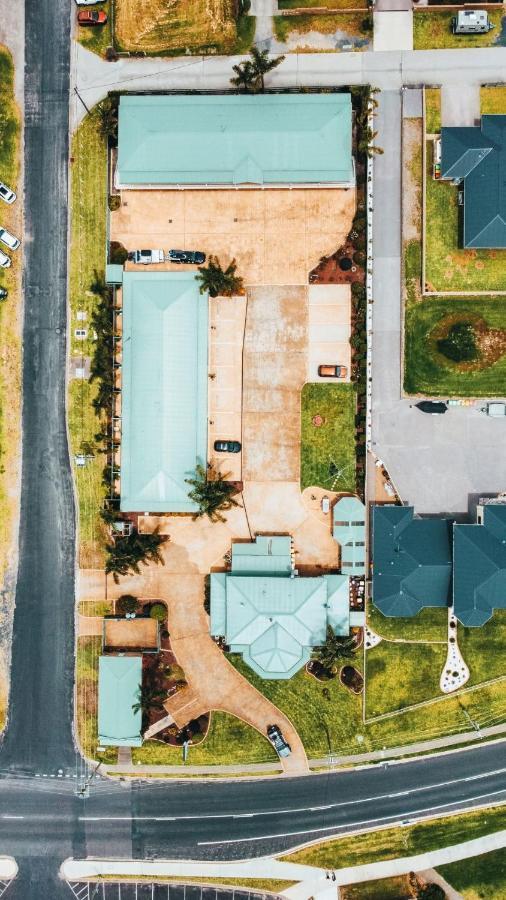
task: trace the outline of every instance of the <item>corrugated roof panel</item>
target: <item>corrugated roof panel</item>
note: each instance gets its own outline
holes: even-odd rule
[[[134,712],[133,707],[138,702],[142,679],[142,656],[100,656],[99,661],[98,711],[98,736],[100,744],[104,746],[142,746],[141,732],[142,722],[142,710]]]

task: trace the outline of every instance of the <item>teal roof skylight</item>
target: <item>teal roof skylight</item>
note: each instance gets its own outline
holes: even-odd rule
[[[133,707],[138,702],[142,679],[142,656],[100,656],[99,661],[98,713],[98,740],[102,746],[142,746],[141,732],[142,722],[142,710],[134,711]]]
[[[197,506],[187,498],[189,488],[184,479],[193,471],[198,460],[205,464],[207,459],[208,298],[200,295],[195,277],[189,273],[125,271],[123,282],[121,505],[123,511],[152,512],[194,512]]]
[[[330,184],[353,184],[351,95],[344,93],[326,94],[188,95],[125,95],[120,98],[117,179],[119,185],[215,185]]]

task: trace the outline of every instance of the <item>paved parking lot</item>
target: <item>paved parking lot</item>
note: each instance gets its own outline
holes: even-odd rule
[[[68,882],[69,889],[77,900],[267,900],[273,895],[245,890],[228,890],[218,887],[204,887],[194,884],[160,884],[144,882],[103,882],[99,884],[86,882]]]
[[[349,285],[332,285],[310,285],[309,290],[309,339],[307,380],[318,382],[322,381],[335,382],[335,378],[321,378],[318,374],[318,367],[322,364],[343,364],[347,369],[346,381],[350,382],[351,349],[349,341],[351,332],[351,291]]]

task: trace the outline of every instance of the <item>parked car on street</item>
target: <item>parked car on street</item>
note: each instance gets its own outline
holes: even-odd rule
[[[15,192],[6,185],[0,181],[0,199],[9,204],[11,204],[16,200],[17,196]]]
[[[267,729],[267,735],[275,749],[279,757],[288,757],[291,753],[291,748],[284,738],[281,731],[277,725],[270,725]]]
[[[206,254],[200,251],[190,251],[171,249],[169,252],[168,257],[171,262],[183,264],[195,264],[200,265],[204,263],[206,259]]]
[[[233,453],[237,453],[241,451],[241,442],[234,440],[216,440],[214,443],[214,448],[215,452]]]
[[[0,227],[0,241],[11,250],[16,250],[19,248],[21,241],[5,229]]]
[[[318,373],[319,377],[345,378],[347,374],[347,367],[340,365],[328,364],[318,365]]]
[[[7,268],[11,266],[11,261],[10,257],[1,250],[0,251],[0,267],[5,268]]]
[[[484,407],[480,409],[488,416],[493,417],[502,417],[506,416],[506,402],[490,402]]]
[[[83,10],[78,12],[77,19],[78,26],[104,26],[107,22],[107,14],[102,10],[99,11],[95,10]]]
[[[0,288],[0,301],[3,301],[7,299],[8,295],[8,290],[4,288]]]
[[[146,265],[150,264],[163,263],[165,260],[165,254],[163,250],[159,249],[142,249],[140,250],[135,250],[128,253],[128,260],[138,264],[142,264]]]
[[[447,412],[448,407],[446,403],[442,401],[436,401],[424,400],[414,405],[422,412],[434,415],[439,414],[443,414]]]

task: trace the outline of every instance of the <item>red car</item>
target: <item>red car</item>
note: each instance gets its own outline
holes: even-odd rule
[[[79,26],[99,26],[107,24],[107,15],[104,11],[86,10],[78,11],[77,20]]]

